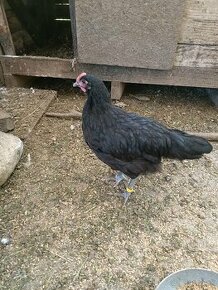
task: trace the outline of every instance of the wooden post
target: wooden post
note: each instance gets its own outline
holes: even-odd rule
[[[5,84],[4,75],[3,68],[0,60],[0,86],[4,84]],[[0,55],[4,54],[3,53],[3,51],[0,45]]]
[[[15,55],[15,50],[11,35],[10,30],[8,24],[7,18],[5,13],[3,0],[0,0],[0,44],[2,47],[4,54],[11,55]]]
[[[11,55],[15,55],[15,50],[13,42],[8,23],[4,7],[4,0],[0,0],[0,44],[2,49],[0,52],[0,54]],[[6,85],[9,86],[19,86],[19,79],[11,74],[7,74],[7,73],[4,68],[4,65],[1,64],[1,68],[3,71],[4,80]]]
[[[16,54],[12,38],[7,19],[4,7],[4,0],[0,0],[0,49],[0,55],[16,55]],[[10,70],[7,70],[7,69],[1,61],[0,66],[0,75],[2,69],[3,73],[3,78],[0,77],[0,81],[2,79],[7,87],[22,87],[27,86],[30,81],[30,78],[25,77],[21,76],[13,75]]]
[[[207,91],[207,94],[210,99],[214,105],[218,107],[218,89],[211,89],[209,88],[205,91]]]
[[[120,100],[122,96],[125,86],[126,85],[122,82],[116,81],[112,81],[111,84],[111,98],[113,99]]]

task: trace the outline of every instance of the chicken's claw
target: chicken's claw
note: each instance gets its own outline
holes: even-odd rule
[[[132,192],[133,194],[134,190],[131,188],[127,187],[125,192],[123,193],[122,194],[123,198],[124,196],[124,206],[126,204]]]

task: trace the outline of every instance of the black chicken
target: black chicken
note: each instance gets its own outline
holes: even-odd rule
[[[145,174],[155,172],[160,168],[161,158],[164,157],[182,160],[187,159],[195,159],[199,158],[205,153],[209,153],[213,150],[211,144],[206,140],[202,138],[194,136],[178,130],[170,129],[159,123],[151,119],[140,116],[134,113],[129,113],[115,106],[111,103],[110,94],[102,81],[91,75],[82,72],[77,78],[74,87],[79,87],[83,92],[87,93],[88,98],[83,109],[83,113],[82,118],[83,122],[82,127],[85,140],[88,145],[93,151],[99,159],[118,172],[115,177],[116,185],[124,179],[129,180],[126,190],[123,194],[126,202],[130,194],[134,191],[133,188],[137,177],[141,174]]]

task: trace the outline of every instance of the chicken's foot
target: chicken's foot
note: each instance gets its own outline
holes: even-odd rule
[[[124,198],[124,206],[128,200],[129,196],[130,198],[131,193],[135,192],[134,191],[134,187],[136,182],[136,178],[134,179],[130,179],[128,183],[128,186],[126,187],[126,191],[122,194]]]

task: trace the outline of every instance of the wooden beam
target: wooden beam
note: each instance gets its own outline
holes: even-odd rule
[[[68,59],[52,58],[48,57],[16,56],[0,56],[0,60],[2,64],[3,68],[6,73],[15,75],[49,77],[71,79],[75,79],[80,72],[83,71],[94,74],[103,80],[108,81],[115,81],[127,83],[135,83],[154,84],[169,85],[192,86],[199,87],[218,88],[218,68],[216,67],[211,68],[193,67],[175,67],[171,70],[164,71],[160,70],[154,70],[134,68],[117,67],[111,66],[96,65],[80,64],[76,63],[73,69],[72,66],[72,60]]]
[[[1,62],[0,63],[0,86],[4,84],[5,84],[4,75],[4,74]],[[4,54],[3,53],[2,47],[0,45],[0,55]]]
[[[20,75],[31,76],[46,77],[63,78],[67,78],[72,79],[76,77],[75,73],[73,73],[72,64],[70,59],[64,59],[48,57],[28,56],[13,56],[15,57],[7,56],[2,56],[0,59],[5,73],[9,74]]]
[[[78,111],[74,110],[71,110],[71,112],[65,113],[50,112],[46,112],[45,115],[48,117],[54,117],[59,118],[72,119],[70,118],[78,119],[82,119],[82,113]]]
[[[176,56],[174,64],[176,66],[183,66],[208,68],[218,68],[218,46],[195,45],[183,45],[179,44],[177,48]]]
[[[205,132],[187,132],[191,135],[192,135],[204,138],[208,140],[209,141],[218,141],[218,133],[216,132],[207,132],[209,133]]]
[[[75,0],[69,0],[70,13],[71,23],[72,38],[72,42],[73,52],[74,58],[78,58],[78,54],[77,41],[77,36],[76,19],[75,2]]]
[[[182,26],[182,31],[181,36],[178,43],[189,44],[199,44],[214,45],[218,45],[218,4],[217,0],[186,0],[186,12],[183,19]]]
[[[27,139],[30,135],[33,130],[39,122],[40,120],[43,116],[47,110],[51,103],[56,97],[58,92],[50,90],[47,94],[45,101],[44,99],[43,101],[39,107],[35,109],[35,111],[31,112],[27,117],[25,121],[30,124],[31,124],[29,127],[27,132],[24,131],[22,136],[19,137],[22,139]],[[28,122],[28,117],[30,117],[33,112],[36,113],[38,110],[39,112],[37,118],[33,121],[35,122]]]
[[[3,50],[3,52],[4,54],[15,55],[15,50],[11,35],[7,19],[5,12],[4,5],[4,1],[2,0],[0,0],[0,44]]]
[[[16,72],[18,68],[21,71],[16,74],[22,74],[22,70],[26,73],[26,62],[28,62],[28,69],[30,75],[56,77],[61,77],[72,78],[71,71],[73,72],[70,59],[64,59],[47,57],[35,56],[16,56],[13,61],[13,58],[8,59],[7,64],[11,64],[16,61]],[[218,46],[212,46],[190,45],[179,45],[177,49],[174,65],[175,67],[179,67],[179,66],[196,68],[200,67],[205,68],[210,68],[215,71],[217,71],[218,63]],[[87,64],[77,64],[76,67],[81,67],[81,70],[83,67],[92,68],[99,67],[105,70],[105,68],[110,71],[113,66],[109,68],[109,66],[85,65]],[[154,73],[154,71],[145,69],[128,68],[129,71],[139,70],[149,72]],[[119,67],[118,70],[123,71],[125,75],[127,68]],[[165,74],[173,70],[167,70],[159,74]],[[50,71],[48,71],[48,67],[52,67]],[[17,67],[18,63],[20,67]],[[61,64],[61,66],[58,65]]]

